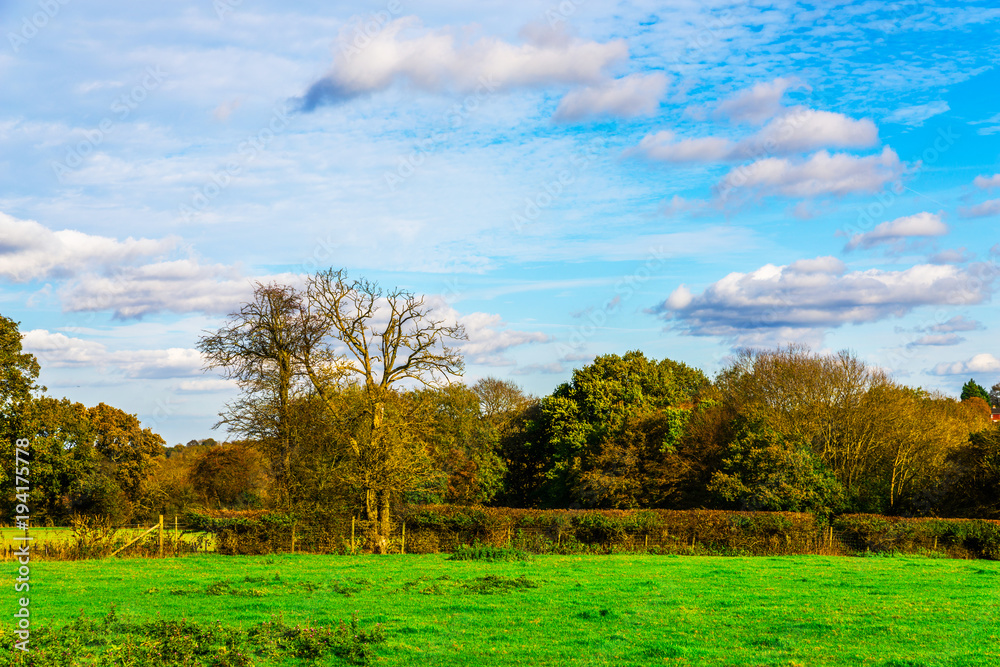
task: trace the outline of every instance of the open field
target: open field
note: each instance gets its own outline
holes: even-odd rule
[[[530,562],[447,561],[446,556],[318,556],[224,557],[208,555],[187,558],[36,563],[32,568],[31,608],[33,628],[67,624],[82,613],[99,620],[116,604],[116,618],[126,622],[184,618],[194,622],[246,628],[281,614],[286,624],[330,625],[357,613],[363,629],[382,623],[387,641],[374,645],[375,665],[787,665],[972,666],[1000,665],[1000,562],[913,558],[852,558],[811,556],[756,558],[621,556],[536,557]],[[10,623],[4,623],[3,650],[10,650]],[[304,664],[258,659],[253,665]],[[342,664],[341,659],[328,654],[319,664]],[[104,664],[80,660],[64,664]]]

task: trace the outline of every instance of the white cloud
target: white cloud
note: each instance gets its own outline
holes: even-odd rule
[[[665,130],[645,136],[640,142],[636,150],[650,159],[674,163],[697,163],[726,161],[734,158],[736,144],[731,140],[723,138],[710,137],[687,139],[676,141],[676,136],[673,132]]]
[[[70,367],[77,366],[98,365],[107,362],[107,351],[104,345],[93,341],[88,341],[67,336],[61,333],[55,333],[42,329],[34,329],[24,333],[22,343],[25,350],[36,356],[43,368],[48,367]]]
[[[937,364],[931,372],[936,375],[961,375],[977,373],[993,373],[1000,372],[1000,359],[989,353],[983,353],[974,356],[968,360],[948,363],[946,362]]]
[[[781,101],[786,91],[791,88],[805,87],[796,77],[782,77],[769,82],[757,84],[751,88],[740,92],[720,103],[716,110],[716,115],[727,118],[732,121],[759,124],[778,114],[782,107]]]
[[[74,367],[115,368],[129,378],[171,378],[201,375],[204,361],[198,349],[172,348],[161,350],[127,350],[111,351],[103,344],[35,328],[25,333],[23,340],[24,349],[36,356],[43,367]]]
[[[983,325],[979,322],[959,315],[953,317],[942,323],[934,325],[929,328],[930,331],[941,332],[969,331],[982,329]]]
[[[1000,187],[1000,174],[995,174],[991,176],[985,176],[981,175],[976,177],[973,183],[977,188],[988,189]]]
[[[253,288],[250,279],[243,276],[237,267],[222,265],[203,265],[193,258],[155,263],[136,267],[124,267],[115,276],[86,275],[72,282],[61,290],[64,310],[71,312],[79,312],[113,310],[117,319],[130,319],[160,312],[222,314],[233,311],[250,296]]]
[[[776,332],[801,340],[811,334],[815,339],[826,328],[877,321],[892,316],[901,316],[920,306],[978,304],[989,298],[996,275],[989,265],[972,265],[964,269],[954,266],[918,265],[902,271],[871,270],[848,272],[841,261],[832,257],[821,257],[784,266],[766,265],[750,273],[732,273],[707,287],[701,294],[695,294],[685,286],[678,287],[656,311],[692,335],[718,336],[745,344],[756,340],[774,338]]]
[[[856,120],[839,113],[796,107],[769,122],[752,137],[741,143],[741,152],[751,155],[755,154],[780,155],[809,151],[824,147],[835,148],[859,148],[874,146],[878,140],[878,132],[874,123],[869,119]]]
[[[932,117],[950,110],[949,104],[945,101],[936,101],[930,103],[899,108],[891,114],[885,118],[885,121],[915,127],[921,127],[925,121]]]
[[[923,336],[916,340],[908,344],[908,347],[925,346],[953,346],[965,341],[966,339],[954,333],[946,334],[930,334]]]
[[[574,121],[586,117],[607,115],[625,118],[648,116],[655,114],[664,95],[668,81],[666,76],[661,73],[646,74],[633,74],[622,78],[572,91],[562,98],[552,119],[560,121]]]
[[[945,249],[928,257],[928,261],[935,264],[960,264],[968,262],[975,258],[975,253],[969,251],[964,247],[954,249]]]
[[[515,363],[505,357],[504,353],[512,347],[533,343],[540,343],[549,341],[551,337],[541,332],[520,331],[507,329],[500,315],[478,312],[456,318],[465,327],[469,340],[461,344],[460,348],[472,363],[493,366],[503,366],[512,365]]]
[[[210,393],[237,390],[238,386],[234,381],[226,379],[201,379],[197,380],[183,380],[177,386],[177,390],[184,393]]]
[[[452,28],[425,29],[417,17],[398,18],[389,23],[362,49],[353,44],[356,35],[348,30],[341,33],[331,72],[311,86],[302,100],[302,108],[307,111],[326,103],[336,103],[364,94],[386,89],[397,82],[405,82],[417,89],[432,92],[455,90],[461,92],[553,84],[594,84],[608,79],[607,70],[628,57],[626,41],[620,39],[604,43],[583,40],[556,33],[528,34],[528,43],[515,45],[493,37],[483,37],[472,43],[462,43]],[[458,32],[466,35],[471,29],[465,28]]]
[[[1000,199],[992,199],[970,207],[961,207],[958,212],[964,217],[970,218],[987,217],[1000,214]]]
[[[826,151],[820,151],[803,160],[794,160],[783,158],[766,158],[731,170],[715,188],[718,199],[725,200],[740,190],[761,196],[776,195],[805,198],[823,195],[843,195],[856,192],[876,192],[901,175],[903,166],[895,152],[887,146],[880,154],[862,157],[841,153],[830,154]]]
[[[875,245],[896,242],[906,238],[938,236],[947,234],[949,230],[948,226],[941,220],[940,214],[922,212],[917,214],[898,218],[878,224],[872,231],[854,235],[846,245],[844,250],[853,250],[859,248],[869,248]]]
[[[112,238],[87,234],[76,230],[53,231],[33,220],[22,220],[0,213],[0,276],[18,282],[75,275],[88,270],[111,267],[132,262],[139,258],[162,254],[177,246],[177,240],[172,238],[154,240],[128,238],[122,242]]]
[[[870,119],[856,120],[842,114],[797,107],[769,122],[755,134],[739,141],[718,137],[707,137],[678,140],[673,132],[663,131],[645,136],[635,150],[649,159],[671,162],[719,162],[758,158],[762,156],[781,156],[806,152],[822,148],[860,148],[874,146],[878,140],[877,128]]]

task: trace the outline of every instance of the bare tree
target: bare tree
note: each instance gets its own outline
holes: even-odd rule
[[[263,445],[275,479],[277,503],[283,505],[288,503],[290,457],[293,446],[295,426],[291,417],[291,406],[297,381],[302,375],[299,361],[305,336],[303,327],[305,323],[301,295],[291,286],[256,283],[252,301],[243,305],[239,311],[230,314],[225,325],[216,332],[202,337],[197,346],[207,360],[206,367],[223,369],[225,376],[236,381],[243,392],[242,397],[227,405],[218,425],[227,424],[229,430]]]
[[[433,387],[447,382],[465,369],[461,353],[447,343],[467,339],[463,326],[435,316],[423,298],[401,289],[383,290],[377,283],[361,279],[350,281],[344,271],[327,270],[310,278],[307,288],[301,359],[313,387],[331,411],[340,412],[342,391],[352,386],[362,395],[361,408],[353,428],[348,476],[361,492],[369,534],[377,551],[384,552],[391,529],[391,502],[424,476],[426,467],[406,423],[410,415],[396,390],[409,382]]]

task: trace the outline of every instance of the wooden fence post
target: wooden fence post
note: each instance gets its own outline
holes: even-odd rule
[[[401,549],[401,554],[405,554],[405,521],[403,521],[402,524],[402,528]]]
[[[296,522],[293,522],[292,530],[291,535],[291,553],[294,554],[295,552],[295,536]]]
[[[352,516],[351,539],[351,550],[353,556],[355,553],[355,520],[356,520],[354,516]]]
[[[159,557],[162,558],[163,556],[163,529],[164,519],[163,515],[159,515],[158,536],[159,553]]]

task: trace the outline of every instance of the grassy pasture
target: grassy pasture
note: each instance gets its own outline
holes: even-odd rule
[[[74,541],[74,529],[70,527],[30,527],[29,534],[34,538],[32,545],[37,560],[44,559],[44,549],[47,545],[52,550],[66,550]],[[176,534],[176,539],[188,549],[196,547],[200,550],[212,552],[216,549],[214,534],[180,529]],[[13,538],[23,536],[25,531],[11,527],[2,527],[0,531],[0,544],[9,547],[14,544]],[[121,528],[114,534],[119,541],[127,542],[143,534],[149,526],[141,528]],[[165,552],[171,549],[175,539],[175,534],[172,522],[164,523],[164,548]],[[156,541],[158,532],[154,531],[146,535],[146,541]],[[0,559],[12,560],[10,554],[2,553]]]
[[[280,615],[286,624],[330,625],[357,613],[363,628],[383,623],[386,642],[373,645],[373,664],[384,665],[822,665],[908,667],[1000,665],[1000,562],[917,558],[769,557],[545,556],[522,562],[448,561],[446,556],[297,556],[225,557],[209,555],[182,558],[32,563],[31,604],[33,628],[65,625],[82,614],[101,619],[114,604],[120,620],[178,619],[246,628]],[[286,658],[256,658],[257,665],[309,664]],[[1,658],[10,645],[10,619],[3,624]],[[329,654],[317,664],[345,664]],[[73,664],[105,664],[80,657]]]

